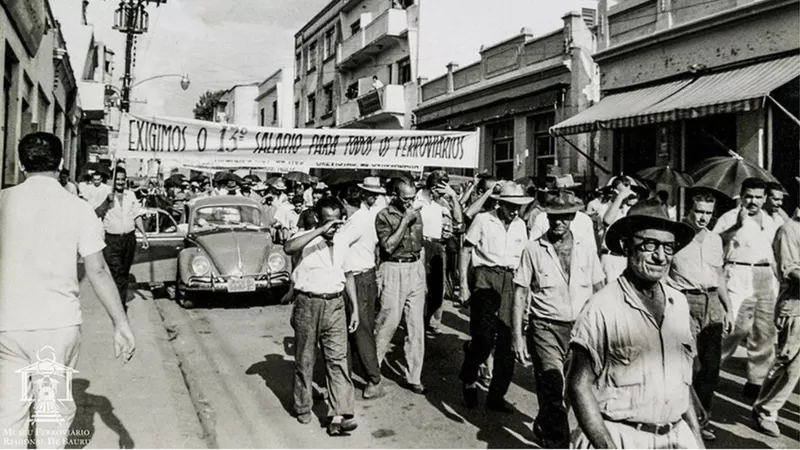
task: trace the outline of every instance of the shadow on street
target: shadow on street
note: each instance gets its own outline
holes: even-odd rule
[[[134,449],[134,442],[131,436],[119,419],[114,413],[113,406],[108,398],[99,395],[95,395],[87,392],[90,385],[89,380],[78,378],[72,381],[73,396],[77,409],[75,418],[70,428],[70,440],[65,448],[70,449],[84,448],[93,438],[95,431],[95,415],[99,416],[103,423],[119,436],[119,448],[126,449]]]

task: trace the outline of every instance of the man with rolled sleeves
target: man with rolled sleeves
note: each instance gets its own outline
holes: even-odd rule
[[[533,427],[535,437],[543,448],[567,448],[569,443],[569,429],[567,409],[564,399],[564,370],[572,326],[583,305],[594,293],[602,288],[605,278],[597,253],[594,237],[572,231],[571,224],[584,205],[570,192],[563,191],[542,205],[549,221],[548,230],[540,237],[530,240],[523,250],[520,263],[514,278],[515,296],[512,313],[513,349],[518,361],[525,363],[532,356],[539,408]],[[529,315],[527,341],[523,337],[523,314],[526,309]],[[530,306],[526,308],[530,296]]]
[[[692,199],[692,206],[685,221],[697,231],[694,238],[686,247],[674,256],[667,281],[668,285],[682,292],[686,297],[690,307],[691,329],[697,345],[697,357],[694,363],[693,386],[699,403],[702,409],[698,415],[701,422],[703,440],[710,441],[715,439],[715,433],[709,422],[712,402],[719,380],[723,334],[729,330],[733,322],[733,317],[727,295],[723,270],[723,247],[721,238],[707,229],[714,212],[716,200],[710,192],[698,190]]]
[[[590,298],[578,316],[572,331],[570,345],[571,354],[567,378],[567,394],[580,427],[579,433],[573,434],[572,448],[699,448],[702,443],[691,392],[694,340],[691,333],[689,306],[685,296],[664,283],[673,255],[690,243],[695,233],[689,225],[670,220],[667,210],[656,199],[638,203],[608,229],[605,240],[609,250],[626,257],[627,267],[621,276]]]
[[[420,258],[423,246],[422,221],[419,208],[412,207],[416,197],[416,188],[409,180],[398,180],[394,186],[394,196],[389,206],[378,213],[375,220],[375,227],[378,237],[381,264],[379,278],[381,297],[381,307],[376,318],[375,331],[377,353],[379,362],[383,361],[400,322],[404,317],[407,333],[405,347],[405,358],[408,364],[406,379],[408,388],[419,395],[427,392],[421,382],[425,340],[424,319],[426,281],[426,272],[423,262]]]
[[[513,277],[528,236],[524,221],[518,217],[520,207],[534,201],[533,197],[526,197],[521,186],[510,182],[503,185],[498,195],[491,197],[499,204],[496,210],[478,214],[466,234],[460,260],[461,268],[461,283],[460,292],[463,302],[470,304],[470,331],[471,341],[464,344],[465,356],[460,375],[465,402],[468,407],[476,407],[478,400],[478,388],[477,384],[480,366],[494,349],[493,373],[486,405],[491,410],[502,412],[511,412],[504,399],[513,377],[514,361],[511,351],[511,328],[510,311],[513,300]],[[474,283],[472,295],[466,274],[471,262],[474,268]]]
[[[724,265],[727,290],[735,320],[733,330],[722,340],[722,364],[734,354],[742,340],[747,342],[747,380],[743,391],[745,396],[755,399],[774,359],[774,340],[775,336],[774,311],[778,288],[772,244],[777,230],[776,222],[762,209],[766,198],[767,183],[759,178],[748,178],[742,182],[740,193],[740,207],[732,209],[720,217],[713,231],[720,235],[725,246]]]

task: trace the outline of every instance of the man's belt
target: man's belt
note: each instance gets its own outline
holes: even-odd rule
[[[757,263],[750,263],[735,261],[729,261],[725,263],[735,265],[753,267],[769,267],[772,265],[771,264],[767,262]]]
[[[104,234],[111,236],[118,237],[122,237],[130,235],[135,233],[135,230],[133,231],[122,233],[111,233],[107,232]]]
[[[372,268],[362,270],[352,271],[352,275],[354,276],[358,276],[364,274],[365,274],[376,271],[374,267]]]
[[[682,419],[675,422],[661,425],[652,424],[629,421],[623,420],[614,422],[631,427],[637,430],[661,436],[669,433],[676,428],[682,421]]]
[[[685,289],[680,291],[685,294],[696,295],[702,295],[709,294],[717,292],[718,287],[708,287],[710,288],[698,289]]]
[[[411,263],[416,262],[419,260],[419,256],[409,256],[407,257],[391,257],[385,260],[386,262],[399,263]]]
[[[481,269],[499,272],[508,272],[513,273],[517,270],[516,269],[504,266],[478,266],[474,268],[476,269],[475,270]]]
[[[440,243],[440,244],[444,242],[444,240],[440,238],[431,238],[425,237],[422,239],[426,242],[436,243]]]
[[[339,298],[343,296],[342,292],[337,293],[325,294],[314,293],[302,291],[299,291],[299,294],[306,296],[306,297],[319,299],[328,300]]]

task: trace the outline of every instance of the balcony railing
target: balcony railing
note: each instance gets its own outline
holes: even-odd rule
[[[339,106],[339,110],[337,123],[344,124],[362,119],[369,118],[384,114],[405,114],[406,110],[405,91],[404,86],[398,85],[387,85],[379,89],[370,91],[354,99],[347,101]]]
[[[389,9],[370,22],[362,29],[347,39],[338,46],[338,50],[337,63],[341,65],[350,63],[356,57],[361,53],[377,52],[385,45],[384,41],[388,38],[395,38],[401,36],[408,32],[407,15],[406,10],[400,9]]]

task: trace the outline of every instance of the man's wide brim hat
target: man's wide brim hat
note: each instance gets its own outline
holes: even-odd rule
[[[545,212],[550,215],[571,214],[576,213],[584,208],[584,203],[572,193],[567,191],[560,191],[558,196],[550,200],[543,203],[542,207]]]
[[[642,201],[631,207],[626,216],[618,220],[609,227],[605,236],[605,243],[610,251],[619,255],[624,255],[623,243],[627,237],[638,231],[649,229],[665,230],[675,235],[675,252],[679,251],[691,242],[695,235],[695,230],[687,224],[671,220],[665,207],[657,199],[651,199]]]
[[[358,186],[361,189],[370,192],[378,194],[386,194],[386,190],[381,186],[379,177],[368,177],[364,179],[363,183],[359,183]]]
[[[511,203],[517,205],[526,205],[533,202],[535,198],[526,195],[524,189],[519,184],[511,182],[507,182],[502,185],[498,194],[496,195],[491,195],[491,198],[498,201]]]

